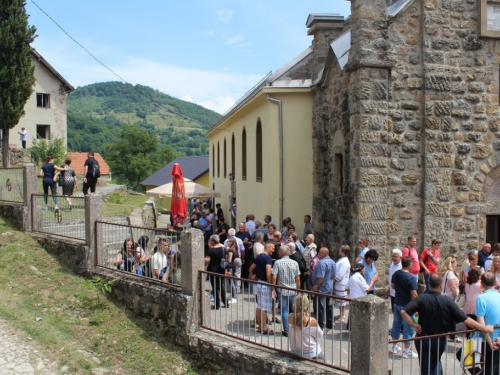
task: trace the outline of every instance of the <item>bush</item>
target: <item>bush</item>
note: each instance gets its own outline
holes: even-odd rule
[[[49,155],[53,157],[54,161],[57,165],[61,164],[67,155],[67,151],[64,145],[63,138],[55,137],[49,141],[42,139],[34,139],[32,147],[29,148],[33,161],[38,165],[42,164],[47,156]]]
[[[107,202],[112,203],[119,204],[123,204],[124,194],[118,191],[115,191],[110,194],[109,194],[107,198]]]

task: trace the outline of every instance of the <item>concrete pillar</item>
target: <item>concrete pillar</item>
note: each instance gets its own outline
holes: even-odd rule
[[[32,164],[25,164],[23,167],[23,190],[24,206],[26,207],[27,213],[25,221],[24,230],[28,231],[32,231],[32,204],[31,200],[32,194],[37,194],[37,170],[36,165]]]
[[[353,299],[350,306],[351,344],[351,373],[358,375],[387,375],[388,369],[388,333],[387,329],[388,315],[388,301],[372,295],[368,295],[357,299]]]
[[[85,236],[86,244],[90,250],[88,260],[88,266],[92,268],[95,267],[97,259],[95,259],[95,250],[96,242],[94,233],[95,229],[95,222],[102,219],[102,197],[98,194],[92,193],[85,196]],[[98,239],[97,246],[100,242]]]
[[[200,287],[200,279],[198,271],[204,269],[204,238],[201,230],[191,228],[181,233],[182,255],[182,278],[181,283],[183,293],[189,296],[188,310],[187,319],[188,317],[187,327],[190,332],[196,331],[199,327],[201,321],[200,296],[204,294],[203,287]],[[210,305],[204,303],[203,306],[206,307]]]

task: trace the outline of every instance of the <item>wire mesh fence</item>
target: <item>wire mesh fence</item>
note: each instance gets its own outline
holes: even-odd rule
[[[0,168],[0,201],[20,203],[24,203],[24,192],[23,187],[24,183],[23,174],[23,168]]]
[[[220,333],[245,341],[345,371],[350,371],[351,352],[350,335],[346,321],[334,315],[335,305],[346,304],[351,299],[283,287],[277,288],[280,293],[275,300],[271,297],[270,284],[200,270],[201,305],[203,310],[202,327]],[[285,290],[289,291],[290,296],[283,296]],[[269,295],[263,300],[263,293]]]
[[[182,274],[182,263],[180,233],[169,231],[100,221],[96,221],[96,251],[97,265],[104,267],[134,274],[140,277],[164,282],[169,284],[180,285]]]
[[[85,204],[84,197],[49,196],[37,194],[33,194],[31,199],[32,211],[32,231],[39,232],[65,237],[82,240],[86,240],[85,223]]]

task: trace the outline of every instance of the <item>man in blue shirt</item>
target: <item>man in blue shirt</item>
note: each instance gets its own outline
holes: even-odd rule
[[[496,281],[494,273],[486,272],[481,277],[481,285],[484,289],[484,293],[478,296],[476,300],[476,311],[477,321],[481,324],[485,325],[500,326],[500,294],[495,288]],[[500,335],[500,329],[496,328],[492,335],[486,334],[483,333],[487,342],[483,342],[482,352],[484,365],[485,369],[484,374],[499,374],[499,352],[496,341]],[[491,350],[495,347],[494,351]]]
[[[312,279],[313,291],[315,292],[332,295],[333,291],[333,282],[335,275],[335,262],[329,257],[329,249],[323,246],[318,253],[318,257],[320,260],[312,275]],[[321,329],[324,329],[325,325],[325,309],[326,311],[326,328],[333,329],[333,303],[332,298],[329,298],[320,296],[316,298],[318,318],[318,322]]]
[[[207,252],[208,248],[208,241],[212,233],[211,224],[212,223],[208,220],[206,212],[202,212],[201,217],[199,220],[200,227],[202,230],[204,234],[205,249],[205,253]]]

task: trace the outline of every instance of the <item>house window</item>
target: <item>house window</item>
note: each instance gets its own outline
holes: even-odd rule
[[[262,138],[262,128],[260,120],[260,118],[257,123],[256,134],[256,181],[258,182],[262,182],[263,164],[263,159]]]
[[[37,138],[40,139],[50,140],[50,125],[38,125],[36,126]]]
[[[235,154],[236,153],[235,148],[235,137],[233,132],[232,136],[231,153],[231,172],[234,180],[235,176]]]
[[[213,144],[212,151],[212,177],[215,177],[215,148]]]
[[[242,179],[245,180],[246,180],[247,176],[247,156],[246,137],[246,130],[247,129],[243,128],[242,137]]]
[[[224,138],[223,159],[223,165],[224,171],[223,169],[224,175],[223,177],[226,178],[227,176],[227,151],[226,138]]]
[[[37,107],[50,108],[50,95],[48,94],[37,93]]]
[[[218,141],[217,154],[217,177],[220,178],[220,144]]]

